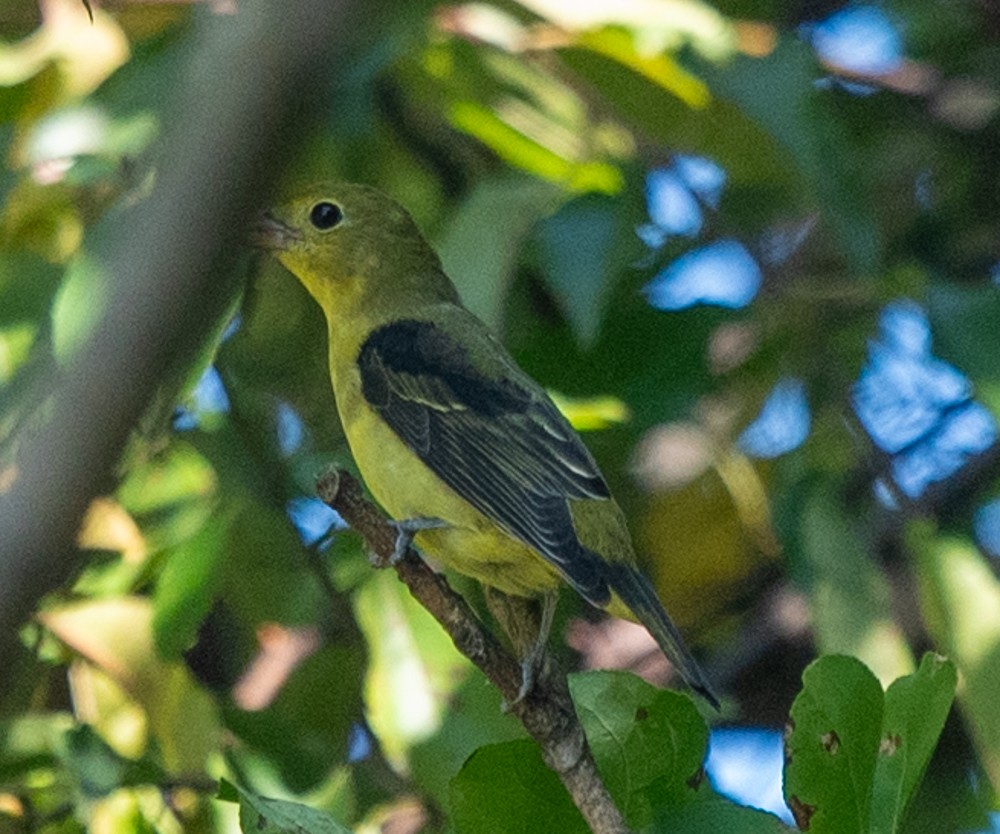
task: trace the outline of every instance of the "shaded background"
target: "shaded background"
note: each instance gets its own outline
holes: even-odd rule
[[[281,100],[279,143],[262,155],[247,205],[332,177],[374,183],[405,204],[434,243],[468,305],[488,322],[583,432],[627,513],[644,566],[727,701],[713,738],[708,772],[720,789],[790,818],[780,799],[781,730],[804,666],[820,652],[856,654],[888,685],[929,647],[953,657],[963,677],[958,702],[905,831],[987,831],[1000,777],[1000,620],[997,413],[1000,48],[996,10],[988,3],[778,4],[525,0],[516,3],[404,4],[355,27],[350,50],[318,63]],[[88,506],[75,558],[60,551],[46,598],[18,597],[32,611],[0,695],[0,809],[24,828],[223,830],[232,811],[209,799],[218,776],[325,808],[346,825],[444,830],[449,781],[476,746],[521,735],[492,693],[391,575],[372,572],[355,538],[312,496],[314,474],[332,460],[349,465],[327,380],[322,315],[287,272],[231,247],[251,207],[224,213],[205,292],[178,288],[186,305],[206,311],[143,376],[142,413],[116,466],[87,486],[65,485],[66,504]],[[50,380],[69,367],[77,380],[104,380],[108,369],[81,361],[122,281],[140,280],[149,264],[111,270],[122,227],[154,236],[137,218],[184,159],[173,158],[202,52],[231,36],[233,56],[252,61],[257,42],[241,27],[242,3],[94,3],[48,0],[0,10],[0,246],[0,502],[16,491],[22,456],[53,419]],[[660,684],[678,684],[647,634],[625,623],[604,621],[565,595],[554,640],[567,666],[628,667]],[[193,89],[266,94],[223,66]],[[200,142],[227,154],[222,128],[186,145],[193,160]],[[201,208],[177,200],[163,210],[181,219]],[[11,559],[18,528],[6,527],[0,545]],[[247,169],[216,166],[221,181]],[[479,589],[455,580],[475,602]]]

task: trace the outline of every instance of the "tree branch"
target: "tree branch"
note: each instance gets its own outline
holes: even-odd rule
[[[32,613],[41,597],[64,584],[78,567],[74,537],[91,498],[113,485],[113,472],[130,433],[173,360],[195,350],[238,289],[230,279],[233,252],[242,241],[249,218],[261,203],[298,137],[308,130],[321,104],[327,105],[335,70],[349,66],[347,38],[364,38],[380,14],[365,8],[365,22],[360,26],[349,16],[363,6],[355,0],[298,0],[290,4],[247,0],[235,15],[200,20],[200,51],[185,69],[180,95],[168,114],[154,191],[148,199],[122,216],[110,248],[95,255],[104,269],[103,317],[68,363],[52,370],[40,383],[45,407],[21,429],[13,442],[17,458],[0,472],[0,685],[11,669],[18,628]]]
[[[398,576],[414,596],[446,630],[458,650],[473,662],[500,691],[513,713],[540,747],[545,762],[559,777],[594,834],[627,834],[627,826],[602,781],[571,701],[564,675],[553,670],[550,661],[543,665],[535,685],[522,700],[517,701],[522,675],[520,664],[482,624],[464,599],[452,590],[443,576],[435,573],[411,547],[394,566]],[[317,480],[318,495],[362,536],[381,564],[388,565],[395,546],[396,532],[379,509],[365,497],[357,480],[344,470],[336,470]]]

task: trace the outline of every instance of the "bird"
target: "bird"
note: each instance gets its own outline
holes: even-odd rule
[[[329,370],[337,409],[352,456],[369,491],[390,516],[399,533],[396,556],[411,542],[439,563],[507,595],[544,601],[537,646],[523,661],[524,677],[520,697],[532,686],[532,670],[547,640],[558,589],[567,583],[590,604],[644,625],[690,688],[718,709],[719,701],[637,562],[625,518],[590,451],[544,389],[522,370],[489,328],[465,307],[436,254],[408,212],[389,196],[365,184],[326,182],[306,189],[301,195],[258,216],[251,232],[252,244],[271,253],[298,279],[325,314],[328,332]]]

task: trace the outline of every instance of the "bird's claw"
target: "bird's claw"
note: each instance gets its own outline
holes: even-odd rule
[[[402,559],[413,542],[414,536],[419,532],[432,529],[439,529],[447,526],[447,523],[440,519],[431,517],[417,517],[409,519],[392,520],[388,522],[397,532],[393,553],[389,556],[388,565],[393,567]]]
[[[544,646],[536,646],[536,649],[531,652],[521,663],[522,680],[514,704],[520,703],[531,691],[534,687],[545,658],[545,651]]]

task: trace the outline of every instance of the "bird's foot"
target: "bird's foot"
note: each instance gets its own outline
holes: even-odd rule
[[[393,552],[388,561],[388,566],[394,566],[401,560],[412,543],[415,535],[419,532],[432,529],[439,529],[447,526],[447,522],[437,518],[429,517],[416,517],[411,519],[395,520],[390,520],[389,524],[396,530],[397,534]]]
[[[543,597],[541,615],[538,626],[538,633],[530,649],[521,661],[522,680],[517,695],[513,702],[502,704],[506,711],[523,701],[533,689],[536,683],[543,675],[548,658],[547,645],[551,630],[558,597],[553,592]]]
[[[516,696],[512,701],[504,699],[501,704],[501,711],[507,713],[523,701],[530,694],[541,677],[548,658],[545,645],[537,644],[527,656],[520,661],[521,674],[521,683]]]
[[[514,704],[520,703],[530,693],[539,677],[546,659],[546,646],[541,643],[536,643],[531,652],[521,662],[522,681]]]

